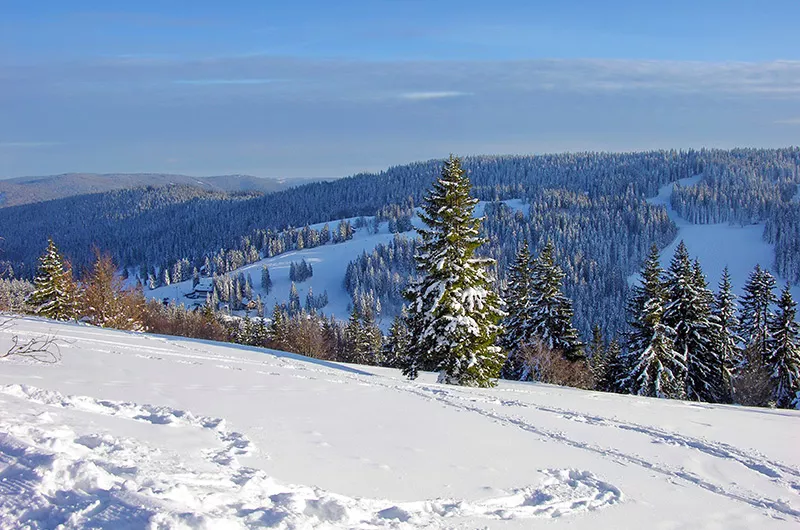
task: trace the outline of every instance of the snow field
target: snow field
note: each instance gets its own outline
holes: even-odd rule
[[[0,367],[0,527],[34,528],[234,528],[524,528],[562,519],[574,528],[790,528],[800,522],[800,467],[795,442],[800,436],[800,413],[619,396],[543,385],[502,382],[493,390],[436,385],[434,374],[424,374],[418,382],[407,382],[395,370],[341,365],[280,352],[194,340],[117,332],[23,318],[0,336],[0,347],[10,341],[10,331],[25,336],[53,333],[65,341],[62,361],[55,366],[5,360]]]
[[[737,294],[741,295],[748,278],[754,267],[758,264],[771,271],[778,280],[777,294],[784,284],[773,270],[775,252],[774,245],[769,244],[763,240],[764,223],[742,226],[732,225],[727,223],[705,224],[693,224],[678,215],[671,206],[670,201],[674,183],[661,187],[657,196],[647,200],[651,204],[664,206],[669,216],[679,229],[678,234],[674,241],[661,251],[661,263],[664,268],[668,267],[671,259],[680,241],[684,241],[692,259],[698,258],[712,290],[716,291],[724,267],[728,267],[734,290]],[[678,184],[685,187],[697,184],[702,177],[698,175],[690,178],[678,180]],[[792,289],[794,300],[800,300],[800,285],[795,285]],[[638,274],[631,278],[638,281]]]

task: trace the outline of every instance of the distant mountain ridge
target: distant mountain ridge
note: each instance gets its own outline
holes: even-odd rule
[[[321,180],[300,178],[282,179],[238,174],[204,177],[197,177],[175,174],[143,173],[96,174],[92,173],[67,173],[57,175],[13,178],[0,181],[0,208],[40,202],[79,195],[142,187],[161,187],[172,184],[197,187],[207,191],[224,192],[253,192],[270,193],[283,190],[293,186]]]

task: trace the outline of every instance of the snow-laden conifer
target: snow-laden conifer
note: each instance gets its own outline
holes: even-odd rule
[[[39,270],[34,282],[35,288],[31,296],[31,302],[35,309],[36,313],[45,317],[57,320],[68,320],[77,317],[78,300],[77,287],[73,279],[71,268],[65,262],[52,239],[48,239],[48,248],[41,257]]]
[[[713,315],[718,325],[714,348],[717,354],[717,365],[715,369],[720,385],[724,392],[720,400],[727,403],[732,400],[732,371],[741,361],[741,350],[738,344],[740,340],[737,333],[739,322],[737,315],[736,297],[732,290],[730,275],[727,267],[725,267],[720,280],[713,307]]]
[[[774,277],[766,270],[757,265],[749,277],[744,289],[744,295],[741,300],[740,333],[744,346],[744,363],[752,368],[756,368],[763,365],[769,353],[770,334],[769,323],[774,317],[771,305],[776,301],[774,291],[776,283]]]
[[[766,361],[769,370],[770,378],[771,399],[778,408],[790,408],[800,405],[797,400],[800,395],[800,330],[796,321],[796,303],[792,297],[788,282],[782,291],[777,303],[777,313],[770,323],[769,355]]]
[[[532,275],[529,294],[530,317],[523,323],[524,335],[538,340],[551,349],[561,353],[568,361],[576,361],[584,356],[578,332],[571,323],[574,313],[571,301],[563,294],[563,282],[565,275],[561,268],[555,261],[555,247],[549,240],[531,266]]]
[[[700,401],[714,402],[718,400],[720,391],[715,381],[717,373],[715,369],[717,364],[714,348],[716,328],[711,314],[713,295],[708,289],[706,281],[698,262],[692,263],[685,245],[682,240],[677,247],[665,276],[664,286],[665,292],[665,303],[663,317],[664,325],[674,330],[674,348],[686,366],[686,372],[680,376],[685,380],[685,394],[688,399]]]
[[[500,329],[499,320],[505,315],[501,308],[502,300],[492,289],[492,282],[487,269],[495,260],[474,257],[475,250],[485,241],[479,235],[481,220],[472,217],[477,200],[470,196],[470,184],[458,158],[451,156],[445,163],[440,177],[427,195],[420,217],[428,228],[419,230],[422,240],[417,258],[419,277],[407,290],[409,324],[412,340],[404,373],[413,378],[419,368],[439,371],[439,382],[475,386],[491,386],[498,375],[503,361],[501,350],[494,342]]]
[[[500,345],[507,351],[507,357],[501,373],[503,378],[516,380],[527,379],[520,352],[522,347],[531,343],[531,338],[528,333],[529,327],[525,324],[532,318],[531,307],[531,289],[532,281],[531,258],[527,241],[524,242],[517,252],[514,262],[509,268],[507,279],[507,286],[504,296],[507,314],[503,321],[503,333],[500,339]]]
[[[674,348],[674,330],[663,323],[664,302],[664,289],[661,279],[663,272],[660,266],[658,249],[654,244],[643,269],[641,285],[635,287],[629,304],[630,326],[624,363],[629,371],[614,385],[636,395],[666,398],[682,398],[684,394],[684,383],[685,367],[684,358]]]

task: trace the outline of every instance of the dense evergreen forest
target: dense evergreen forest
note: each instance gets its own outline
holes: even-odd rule
[[[766,223],[765,239],[776,245],[775,269],[794,282],[800,279],[798,252],[800,205],[792,201],[800,181],[800,148],[772,150],[742,149],[625,153],[574,153],[534,156],[466,156],[462,162],[473,184],[473,194],[483,201],[522,199],[531,205],[528,216],[497,201],[486,205],[483,230],[490,242],[479,252],[496,260],[500,284],[521,240],[528,240],[534,253],[550,240],[556,245],[556,259],[565,270],[565,289],[576,305],[575,323],[585,337],[594,322],[613,334],[624,326],[623,305],[627,295],[627,277],[638,269],[653,243],[662,249],[677,233],[663,208],[645,203],[662,185],[699,174],[704,176],[696,186],[675,187],[672,206],[692,222]],[[290,249],[346,240],[352,235],[352,227],[345,223],[321,230],[285,229],[362,215],[378,215],[399,232],[409,229],[408,215],[438,174],[442,161],[434,160],[394,167],[377,174],[361,174],[335,181],[315,183],[267,195],[226,195],[187,187],[147,188],[76,197],[0,210],[0,235],[4,236],[2,257],[17,277],[31,278],[46,238],[52,235],[76,271],[91,264],[93,244],[109,252],[115,261],[142,277],[143,283],[154,286],[191,277],[194,268],[207,275],[225,273],[241,265]],[[388,258],[379,251],[359,258],[345,283],[354,297],[381,301],[385,308],[399,307],[399,292],[407,281],[412,251],[395,252]]]

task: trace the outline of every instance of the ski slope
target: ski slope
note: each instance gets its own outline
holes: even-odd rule
[[[638,528],[675,529],[797,528],[800,523],[800,413],[621,396],[536,384],[502,382],[492,390],[437,385],[430,373],[411,383],[390,369],[342,365],[274,351],[185,339],[113,331],[25,318],[0,333],[0,346],[5,352],[14,333],[23,338],[52,333],[62,340],[62,361],[51,366],[16,360],[0,360],[0,528],[126,529],[233,528],[552,528],[599,529]]]
[[[684,219],[672,208],[670,200],[674,183],[659,188],[658,196],[648,199],[649,204],[664,206],[671,220],[678,226],[678,234],[674,241],[661,251],[661,263],[664,268],[668,267],[671,259],[680,241],[683,240],[692,258],[697,257],[709,282],[710,289],[716,290],[724,268],[728,267],[735,292],[741,295],[744,286],[754,267],[758,264],[772,272],[778,279],[778,290],[785,284],[773,269],[775,252],[774,246],[763,240],[764,223],[741,226],[726,223],[706,224],[693,224]],[[699,182],[701,175],[676,181],[679,186],[691,186]],[[800,286],[796,285],[792,288],[794,300],[800,299]],[[640,275],[631,276],[631,281],[638,281]]]

